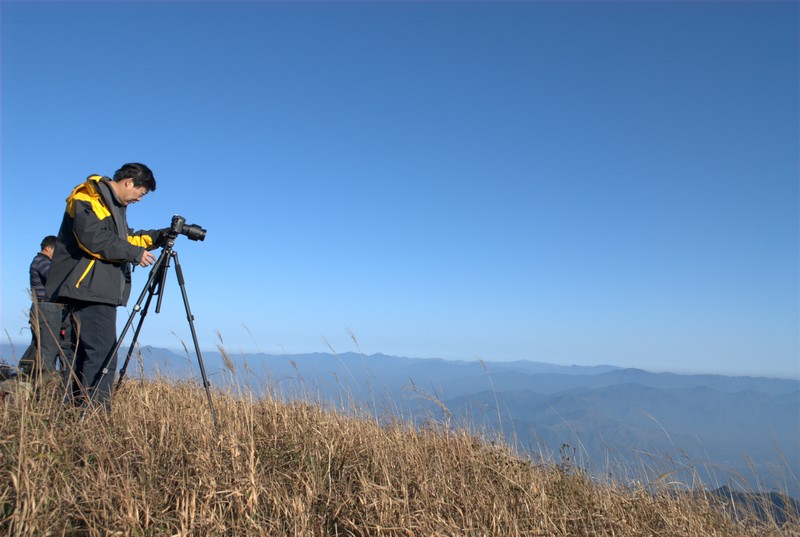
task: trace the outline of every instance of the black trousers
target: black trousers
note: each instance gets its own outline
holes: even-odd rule
[[[67,395],[75,398],[75,402],[79,404],[92,400],[96,404],[110,408],[117,360],[116,352],[109,361],[107,375],[102,373],[103,365],[116,344],[116,321],[117,307],[113,305],[73,301],[68,304],[71,321],[71,337],[74,351],[72,367],[67,366]]]

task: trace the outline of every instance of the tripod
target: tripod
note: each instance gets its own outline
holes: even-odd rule
[[[210,390],[210,383],[207,378],[201,354],[193,321],[194,317],[190,309],[182,271],[177,254],[173,249],[176,235],[170,235],[159,256],[152,268],[148,280],[112,350],[106,358],[99,376],[95,380],[90,388],[90,403],[94,397],[101,379],[108,373],[109,364],[118,351],[127,332],[130,328],[137,312],[141,311],[141,316],[137,325],[117,382],[117,390],[123,381],[132,354],[150,305],[154,295],[158,295],[156,307],[156,314],[160,311],[166,280],[166,276],[170,265],[170,258],[175,260],[176,273],[181,291],[202,379],[215,427],[218,431],[219,428]],[[147,296],[143,310],[140,306]]]

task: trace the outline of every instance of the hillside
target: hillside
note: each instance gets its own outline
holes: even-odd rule
[[[321,353],[300,355],[226,354],[205,351],[204,358],[212,383],[219,386],[246,385],[257,393],[274,386],[287,398],[303,399],[311,391],[314,398],[336,404],[344,397],[380,416],[386,413],[410,419],[452,419],[461,427],[469,428],[480,434],[501,435],[522,451],[556,457],[564,443],[577,449],[576,460],[596,475],[641,479],[643,462],[649,474],[670,472],[674,479],[690,483],[699,478],[709,488],[728,486],[765,491],[788,491],[797,498],[800,494],[800,457],[800,380],[787,379],[658,373],[607,366],[564,366],[528,361],[504,362],[453,361],[351,353]],[[173,378],[196,378],[197,358],[145,346],[130,366],[127,374],[152,376],[160,372]]]
[[[348,403],[336,410],[311,403],[285,400],[272,390],[256,398],[244,389],[213,393],[220,426],[216,433],[203,392],[195,383],[131,380],[115,396],[112,413],[80,413],[62,406],[55,390],[32,396],[14,384],[0,404],[0,533],[10,535],[305,535],[614,535],[735,536],[796,535],[800,529],[797,513],[775,517],[768,505],[753,517],[740,506],[701,489],[690,491],[670,487],[668,482],[623,484],[593,480],[573,465],[568,450],[558,460],[536,461],[443,422],[410,423],[390,416],[372,417]]]
[[[202,353],[212,385],[222,388],[244,386],[257,395],[275,390],[288,400],[318,401],[337,406],[343,399],[377,417],[401,417],[405,420],[446,420],[488,438],[500,436],[528,455],[557,458],[564,444],[575,450],[574,461],[594,475],[643,481],[667,472],[673,480],[693,484],[699,479],[707,488],[730,487],[743,490],[786,491],[800,499],[800,400],[800,380],[786,379],[659,373],[609,366],[565,366],[529,361],[503,362],[454,361],[352,353],[288,355]],[[129,378],[166,376],[178,380],[197,379],[197,357],[148,346],[135,353],[127,372]],[[16,364],[13,349],[0,343],[0,358]]]

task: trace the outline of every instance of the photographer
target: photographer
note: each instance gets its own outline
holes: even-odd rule
[[[66,372],[68,393],[82,402],[92,399],[110,408],[114,375],[102,375],[102,366],[116,344],[116,309],[127,304],[131,286],[131,263],[149,267],[156,259],[149,250],[160,246],[167,230],[132,231],[127,224],[126,212],[128,205],[139,202],[147,193],[156,190],[156,183],[151,170],[143,164],[129,163],[117,170],[112,179],[94,174],[75,188],[67,199],[66,209],[57,239],[45,293],[52,301],[66,304],[71,318],[71,336],[75,351]],[[117,356],[112,356],[107,367],[112,371],[116,368]],[[90,387],[97,391],[94,395],[89,392]]]

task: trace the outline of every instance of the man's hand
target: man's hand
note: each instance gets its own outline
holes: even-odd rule
[[[145,267],[150,265],[154,263],[156,259],[155,255],[152,252],[145,250],[139,263],[139,266]]]

